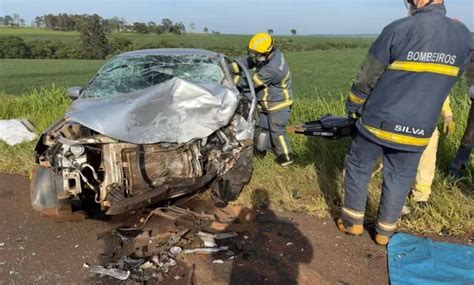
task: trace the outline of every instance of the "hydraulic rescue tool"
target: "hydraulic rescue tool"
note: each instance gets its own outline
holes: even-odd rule
[[[286,131],[289,133],[300,134],[306,136],[324,137],[329,139],[336,140],[347,136],[351,136],[355,131],[355,119],[345,116],[335,116],[328,114],[314,121],[310,121],[300,125],[289,126]]]

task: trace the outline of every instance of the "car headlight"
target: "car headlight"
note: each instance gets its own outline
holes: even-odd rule
[[[70,152],[76,157],[77,157],[83,154],[85,150],[84,146],[82,145],[73,145],[71,146],[70,147]]]

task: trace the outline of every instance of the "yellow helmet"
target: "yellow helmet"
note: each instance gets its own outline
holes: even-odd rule
[[[253,36],[250,40],[248,46],[248,48],[249,52],[250,52],[262,55],[262,54],[266,54],[270,53],[273,49],[274,44],[272,36],[270,34],[262,32],[263,33],[258,33]]]

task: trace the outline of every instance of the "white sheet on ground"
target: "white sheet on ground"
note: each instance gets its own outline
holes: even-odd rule
[[[29,129],[26,125],[32,125],[27,122],[21,120],[15,119],[9,120],[0,120],[0,140],[5,141],[8,145],[13,146],[20,143],[24,142],[28,142],[33,140],[36,138],[36,134]]]

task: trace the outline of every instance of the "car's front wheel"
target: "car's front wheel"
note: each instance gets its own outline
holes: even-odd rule
[[[250,181],[251,176],[253,168],[253,163],[252,159],[253,153],[253,147],[251,146],[244,150],[243,150],[235,166],[225,174],[222,176],[217,178],[211,185],[212,196],[215,203],[217,207],[224,207],[228,205],[228,203],[237,199],[242,191],[244,186]]]

